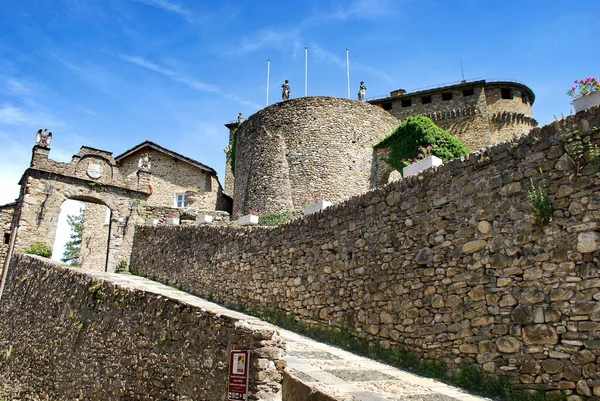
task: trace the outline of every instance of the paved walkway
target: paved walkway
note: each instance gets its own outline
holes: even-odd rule
[[[284,358],[290,371],[294,376],[329,395],[335,395],[339,400],[350,401],[397,401],[401,400],[420,401],[451,401],[455,400],[474,401],[489,401],[489,399],[468,394],[461,390],[432,379],[423,378],[407,372],[310,339],[279,327],[280,335],[287,341],[287,354]],[[179,301],[244,320],[257,321],[257,318],[227,309],[222,306],[165,285],[137,276],[108,273],[89,273],[100,278],[110,278],[112,282],[125,285],[130,288],[155,292]],[[260,324],[269,325],[268,323],[260,322]]]
[[[287,356],[284,358],[293,375],[305,382],[310,383],[330,394],[335,394],[343,400],[378,401],[404,400],[419,401],[451,401],[455,400],[476,401],[484,401],[489,399],[468,394],[462,390],[445,384],[433,379],[423,378],[407,372],[310,339],[286,330],[280,329],[281,335],[287,342]]]

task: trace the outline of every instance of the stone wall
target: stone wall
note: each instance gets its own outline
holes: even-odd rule
[[[327,97],[307,97],[274,104],[251,116],[238,127],[237,136],[233,213],[253,208],[263,212],[300,209],[304,198],[317,194],[333,193],[337,199],[344,199],[363,192],[377,185],[372,179],[373,145],[390,133],[398,124],[397,120],[379,108],[366,103]]]
[[[585,137],[600,145],[600,131],[590,132],[591,127],[600,126],[600,107],[534,131],[530,135],[469,155],[464,161],[455,160],[438,169],[375,189],[318,213],[276,228],[137,227],[132,258],[133,272],[177,285],[205,297],[213,297],[224,304],[273,309],[292,314],[308,323],[333,328],[346,328],[382,347],[409,349],[422,357],[440,359],[453,368],[465,363],[474,363],[488,373],[507,376],[517,386],[555,391],[563,390],[575,397],[600,396],[600,269],[600,174],[596,165],[582,161],[579,172],[567,158],[562,141],[575,122]],[[544,227],[536,223],[527,195],[532,184],[538,187],[545,179],[554,211],[551,222]]]
[[[62,267],[41,258],[18,255],[12,261],[0,309],[0,399],[53,400],[226,400],[229,357],[230,350],[250,350],[250,399],[268,400],[281,399],[284,344],[274,327],[244,315],[229,311],[181,292],[138,277],[103,273],[84,273],[79,270]]]
[[[7,253],[10,240],[12,221],[16,204],[17,203],[13,203],[0,206],[0,235],[2,236],[0,240],[0,272],[2,271]]]
[[[515,138],[530,131],[537,123],[532,117],[531,106],[534,100],[533,92],[527,86],[514,82],[488,82],[481,80],[397,95],[393,91],[389,98],[373,100],[370,103],[386,108],[390,113],[402,121],[410,116],[423,115],[429,117],[440,127],[447,130],[460,139],[471,149],[475,150]],[[502,89],[508,91],[513,99],[502,99]]]

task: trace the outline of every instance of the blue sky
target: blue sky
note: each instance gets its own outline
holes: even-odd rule
[[[351,94],[355,99],[359,81],[366,81],[368,97],[380,96],[402,87],[408,90],[461,80],[460,59],[467,79],[515,79],[528,85],[536,93],[533,115],[542,125],[551,122],[554,117],[571,112],[570,99],[565,93],[575,79],[598,76],[600,57],[593,44],[598,37],[600,0],[555,1],[413,0],[280,1],[106,0],[3,0],[0,12],[0,204],[12,201],[18,194],[17,180],[28,165],[37,128],[48,128],[54,133],[51,158],[67,162],[82,144],[118,154],[147,139],[212,166],[224,177],[224,152],[229,133],[222,124],[235,119],[239,111],[247,117],[265,106],[267,59],[271,59],[270,103],[280,100],[280,84],[289,78],[292,98],[304,95],[304,47],[309,49],[309,73],[308,94],[347,97],[345,49],[350,48]]]

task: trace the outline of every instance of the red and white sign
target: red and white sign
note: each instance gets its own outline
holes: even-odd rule
[[[230,354],[229,374],[228,395],[227,401],[248,401],[248,387],[250,359],[250,355],[249,351],[233,350]]]

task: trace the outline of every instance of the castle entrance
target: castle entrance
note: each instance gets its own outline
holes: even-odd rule
[[[87,269],[114,272],[119,265],[123,266],[128,264],[133,239],[134,225],[142,221],[138,214],[138,206],[148,198],[147,172],[139,171],[136,182],[128,182],[121,176],[111,153],[83,146],[70,163],[59,163],[48,158],[50,147],[38,145],[34,146],[31,167],[26,170],[20,182],[21,191],[15,210],[14,222],[17,228],[14,247],[15,251],[23,250],[38,242],[51,246],[55,242],[61,207],[68,200],[84,202],[88,211],[82,238],[82,266]],[[54,257],[60,260],[60,254]]]

